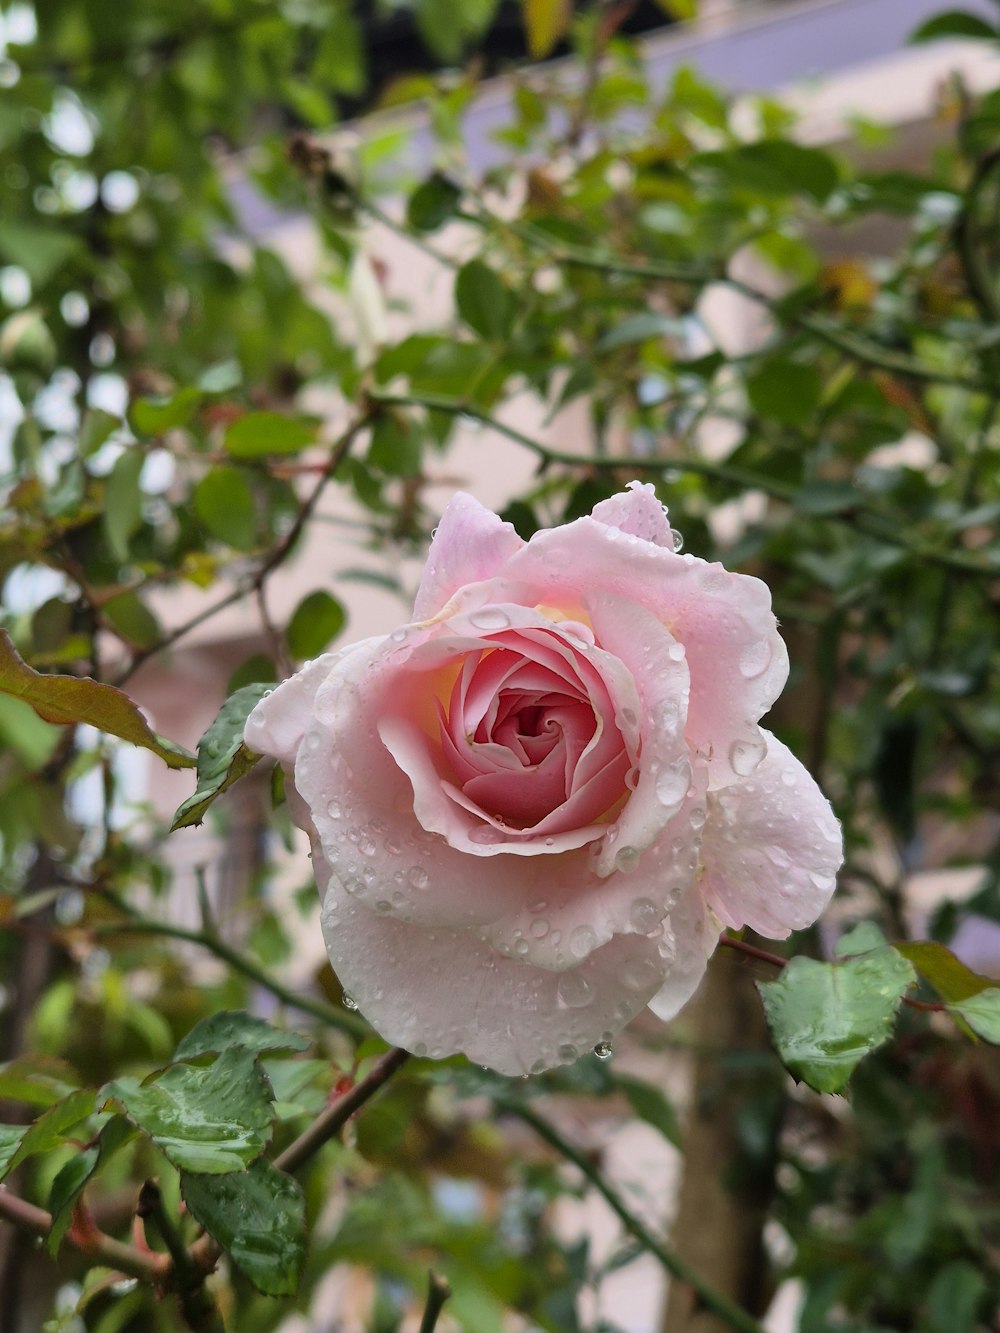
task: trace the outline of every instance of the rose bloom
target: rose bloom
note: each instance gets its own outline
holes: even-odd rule
[[[432,1058],[458,1053],[508,1075],[540,1071],[606,1045],[645,1006],[668,1019],[693,995],[724,927],[750,927],[775,939],[813,923],[830,898],[843,851],[839,825],[815,782],[786,746],[757,725],[788,677],[787,656],[764,583],[675,551],[674,534],[652,488],[635,482],[582,519],[523,539],[465,493],[450,500],[432,543],[410,624],[314,660],[259,702],[246,724],[246,744],[284,764],[292,816],[310,835],[328,953],[346,992],[386,1040]]]

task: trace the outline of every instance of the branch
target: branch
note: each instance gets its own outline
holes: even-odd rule
[[[274,1159],[273,1164],[277,1169],[292,1173],[307,1160],[324,1144],[339,1133],[349,1118],[367,1102],[409,1059],[409,1053],[401,1048],[394,1048],[381,1058],[371,1071],[348,1091],[328,1106],[307,1129]]]
[[[434,1333],[440,1313],[445,1303],[451,1294],[451,1289],[446,1279],[432,1270],[428,1272],[428,1293],[425,1307],[418,1333]]]
[[[687,456],[648,457],[572,454],[553,449],[464,400],[426,393],[370,390],[368,400],[376,404],[418,407],[473,419],[531,451],[545,464],[587,469],[591,471],[624,471],[660,474],[673,471],[699,475],[729,485],[757,490],[792,505],[799,488],[766,475],[735,466]],[[887,518],[857,505],[848,512],[828,515],[831,520],[848,525],[927,562],[969,575],[996,578],[1000,568],[959,552],[939,549],[913,538]]]
[[[71,1228],[65,1238],[77,1249],[101,1265],[159,1286],[171,1267],[168,1256],[143,1250],[110,1237],[92,1225],[84,1231]],[[49,1234],[52,1224],[51,1214],[13,1194],[6,1186],[0,1185],[0,1216],[20,1228],[43,1238]]]
[[[501,1098],[496,1100],[497,1107],[522,1120],[563,1157],[574,1164],[589,1182],[602,1196],[620,1220],[625,1230],[675,1278],[690,1285],[697,1293],[703,1306],[738,1333],[765,1333],[762,1324],[712,1286],[679,1255],[662,1241],[656,1238],[643,1222],[630,1211],[620,1196],[607,1182],[594,1162],[568,1140],[548,1121],[527,1105]]]

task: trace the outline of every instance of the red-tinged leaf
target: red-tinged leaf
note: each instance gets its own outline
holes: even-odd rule
[[[0,630],[0,691],[26,701],[44,721],[62,725],[85,724],[155,753],[171,768],[186,768],[195,766],[195,758],[182,748],[153,733],[136,704],[121,690],[93,679],[41,674],[35,671],[20,658],[6,632]]]

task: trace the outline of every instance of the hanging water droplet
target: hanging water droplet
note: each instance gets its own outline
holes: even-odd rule
[[[351,1011],[356,1011],[358,1008],[358,1003],[350,993],[344,992],[342,998],[343,1007]]]
[[[567,971],[561,975],[557,984],[557,1001],[561,1006],[569,1008],[582,1008],[587,1006],[591,1003],[593,996],[593,991],[589,981],[578,971]]]
[[[611,1042],[603,1041],[593,1047],[593,1052],[596,1057],[601,1060],[606,1060],[611,1058],[613,1054],[613,1048]]]
[[[471,625],[481,630],[490,631],[502,630],[510,625],[510,619],[507,613],[496,607],[485,607],[469,615],[469,620]]]
[[[672,546],[675,553],[681,552],[684,545],[684,538],[680,531],[676,529],[672,529],[671,535],[672,541]]]
[[[420,890],[427,889],[430,879],[427,871],[420,865],[414,865],[408,870],[406,878],[410,885],[414,888]]]
[[[752,774],[764,758],[767,751],[766,743],[762,740],[735,741],[729,751],[730,762],[735,772],[742,777],[747,777]]]

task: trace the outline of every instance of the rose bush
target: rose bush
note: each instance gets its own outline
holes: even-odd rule
[[[674,533],[651,487],[632,483],[628,491],[598,504],[591,515],[523,541],[510,526],[463,493],[450,501],[433,541],[410,624],[315,660],[261,701],[247,722],[246,743],[285,765],[293,815],[310,836],[329,956],[346,990],[385,1039],[434,1058],[460,1051],[505,1074],[540,1071],[610,1041],[643,1006],[670,1018],[695,990],[724,925],[778,937],[814,922],[831,895],[842,854],[840,827],[813,779],[784,745],[757,725],[786,682],[787,658],[764,583],[675,551]]]

